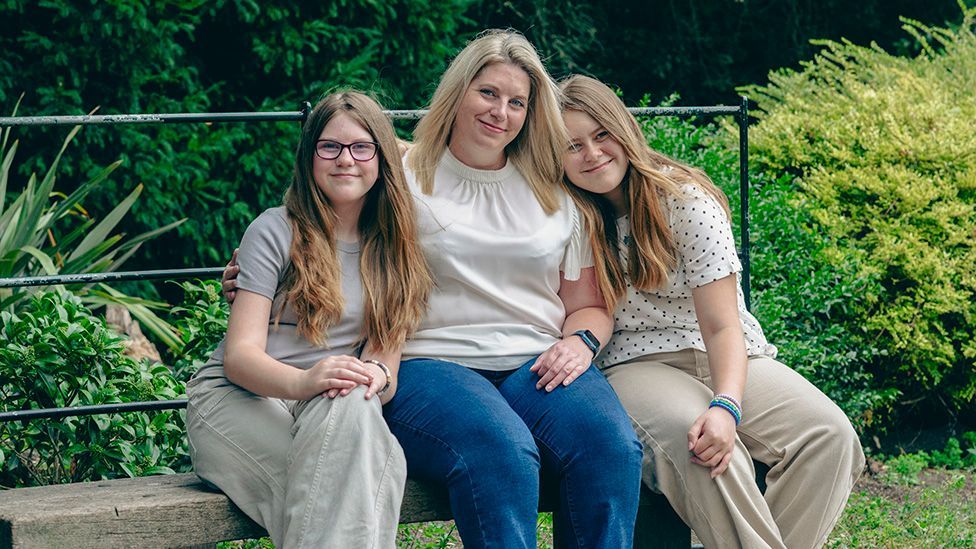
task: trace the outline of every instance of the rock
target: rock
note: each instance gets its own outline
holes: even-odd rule
[[[119,333],[127,336],[125,354],[135,360],[148,359],[152,362],[162,362],[160,354],[154,344],[145,337],[138,322],[132,319],[128,310],[120,305],[107,305],[105,315],[106,323]]]

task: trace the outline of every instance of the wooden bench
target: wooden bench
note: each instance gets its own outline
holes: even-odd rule
[[[219,541],[261,537],[267,535],[265,531],[241,512],[226,496],[202,483],[194,473],[14,489],[0,492],[0,548],[30,548],[183,547],[212,545]],[[690,548],[690,531],[674,512],[664,497],[650,492],[644,488],[642,492],[634,546],[641,548]],[[445,490],[410,479],[401,509],[401,523],[452,519]],[[539,511],[553,511],[553,494],[544,494]]]

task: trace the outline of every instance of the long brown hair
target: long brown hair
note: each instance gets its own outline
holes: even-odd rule
[[[437,165],[449,142],[451,130],[464,94],[471,82],[482,69],[495,63],[509,63],[525,71],[531,83],[525,123],[520,133],[506,148],[506,154],[529,184],[544,211],[549,215],[560,209],[555,181],[559,180],[562,153],[566,140],[566,131],[560,115],[556,86],[531,43],[522,35],[514,31],[488,30],[469,43],[454,59],[444,73],[431,99],[428,113],[417,125],[414,132],[415,142],[406,161],[415,174],[423,193],[431,194]]]
[[[348,91],[325,96],[313,109],[304,125],[296,154],[295,173],[284,200],[293,234],[289,255],[290,263],[281,289],[298,316],[298,332],[316,345],[325,345],[327,329],[338,321],[344,308],[344,300],[341,291],[341,271],[337,256],[335,228],[337,217],[328,198],[315,182],[313,172],[316,143],[325,126],[338,114],[347,115],[370,133],[378,144],[379,176],[367,195],[358,221],[361,243],[360,269],[364,294],[363,340],[376,350],[385,351],[398,347],[419,323],[424,312],[432,284],[432,278],[417,238],[412,198],[407,188],[395,134],[391,124],[376,101],[359,92]]]
[[[647,291],[661,287],[666,281],[670,270],[676,267],[676,252],[664,205],[666,198],[679,195],[681,184],[693,184],[715,199],[729,215],[727,198],[702,171],[659,153],[649,147],[639,125],[613,90],[598,80],[580,75],[572,75],[560,83],[562,109],[579,111],[588,115],[604,128],[624,149],[629,161],[627,174],[621,183],[629,209],[630,236],[628,247],[627,270],[632,285],[639,290]],[[627,289],[618,252],[618,237],[616,227],[616,213],[605,198],[577,187],[564,175],[564,180],[582,214],[591,238],[599,284],[609,305],[622,297]]]

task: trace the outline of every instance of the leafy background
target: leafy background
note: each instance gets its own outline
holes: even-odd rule
[[[812,380],[846,410],[866,440],[907,425],[946,425],[957,434],[976,423],[976,350],[974,342],[976,140],[970,126],[976,115],[976,46],[972,2],[867,1],[853,5],[830,0],[814,5],[796,1],[582,3],[572,0],[490,2],[470,0],[278,2],[220,1],[123,2],[6,0],[0,3],[0,112],[24,115],[110,113],[293,110],[338,84],[373,90],[389,108],[422,107],[451,56],[477,31],[490,25],[519,27],[538,45],[555,75],[584,71],[618,85],[628,104],[733,104],[741,91],[754,101],[751,152],[754,310],[786,362]],[[63,222],[32,235],[56,262],[61,244],[86,223],[105,218],[141,185],[141,194],[115,230],[136,236],[187,217],[186,221],[135,250],[127,269],[222,265],[250,219],[279,201],[289,178],[296,123],[89,126],[77,134],[58,162],[50,208],[110,170]],[[96,298],[80,302],[59,289],[4,306],[0,377],[9,408],[48,405],[51,387],[26,385],[22,368],[47,352],[45,363],[73,387],[67,356],[53,347],[50,333],[69,333],[127,382],[98,376],[98,386],[64,393],[66,405],[143,394],[119,387],[147,387],[132,380],[161,375],[161,394],[182,393],[182,382],[208,354],[225,329],[226,312],[212,283],[123,286],[131,294],[183,305],[173,308],[149,302],[127,303],[162,331],[155,333],[173,382],[156,366],[129,360],[101,330]],[[130,433],[120,417],[72,422],[73,433],[115,432],[114,441],[141,449],[114,468],[89,453],[104,446],[96,441],[46,471],[63,481],[79,470],[103,477],[187,466],[171,426],[180,422],[178,413],[159,421],[147,413]],[[736,132],[728,121],[655,118],[641,121],[651,145],[705,169],[734,198],[738,179]],[[70,128],[12,129],[6,146],[18,140],[17,160],[3,167],[7,205],[27,187],[31,173],[47,174]],[[38,465],[5,429],[0,434],[7,485],[32,482],[23,467]],[[31,427],[32,444],[69,436]],[[21,274],[41,274],[43,265],[22,253]]]

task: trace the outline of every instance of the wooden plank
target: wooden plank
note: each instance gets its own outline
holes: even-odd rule
[[[263,536],[265,531],[244,515],[222,493],[210,490],[193,473],[18,489],[0,492],[0,544],[4,547],[87,547],[180,546],[209,543],[225,540]]]
[[[220,541],[265,536],[266,532],[242,513],[225,495],[206,486],[194,473],[8,490],[0,492],[0,548],[75,547],[79,548],[152,546],[163,547],[206,545]],[[635,547],[690,547],[690,532],[675,514],[663,496],[651,493],[645,489],[642,493]],[[452,519],[446,491],[430,484],[409,479],[400,515],[402,523]],[[540,511],[552,511],[558,500],[547,492],[540,505]]]

